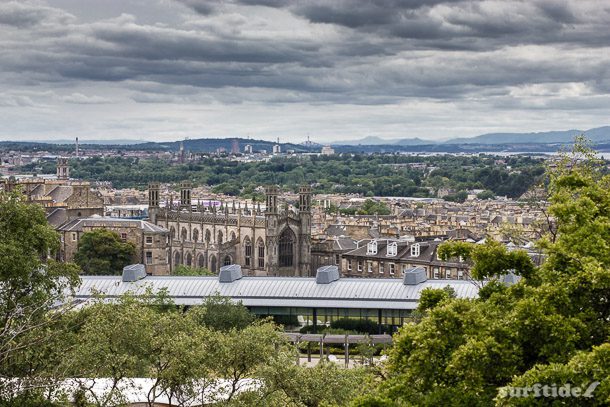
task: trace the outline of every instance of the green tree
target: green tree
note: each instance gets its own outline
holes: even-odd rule
[[[487,190],[485,190],[477,194],[477,198],[483,200],[487,200],[494,199],[495,197],[495,195],[493,191]]]
[[[243,329],[252,324],[255,319],[255,315],[250,312],[247,308],[240,303],[235,303],[229,298],[216,295],[205,299],[202,305],[191,308],[189,311],[193,316],[200,324],[213,330],[224,331],[229,331],[233,329]]]
[[[133,262],[135,257],[136,252],[135,245],[131,242],[123,242],[117,233],[106,229],[99,229],[84,233],[78,245],[78,249],[74,259],[75,263],[79,265],[85,275],[114,275],[121,274],[123,267]]]
[[[171,275],[182,276],[214,276],[214,274],[206,268],[191,267],[184,265],[180,265],[176,267]]]
[[[372,199],[367,199],[362,206],[357,212],[358,214],[365,215],[389,215],[391,212],[390,208],[385,203],[380,201],[376,201]]]
[[[542,382],[559,385],[569,383],[580,385],[585,381],[599,380],[603,383],[592,399],[561,400],[571,405],[608,405],[607,373],[610,369],[610,360],[607,349],[610,332],[610,303],[607,296],[610,291],[610,218],[610,176],[588,148],[579,140],[571,156],[564,156],[555,170],[549,170],[550,212],[557,225],[557,233],[538,242],[546,257],[544,264],[536,268],[525,253],[517,251],[508,252],[490,238],[484,245],[453,243],[440,247],[439,254],[444,258],[459,256],[474,262],[472,276],[491,279],[479,300],[454,299],[442,301],[427,311],[420,323],[405,325],[395,337],[386,369],[387,379],[376,390],[376,394],[360,398],[354,405],[473,405],[550,405],[558,400],[551,399],[521,400],[500,398],[504,386]],[[522,276],[522,280],[508,288],[498,278],[510,271]]]
[[[441,289],[427,288],[422,291],[418,302],[418,306],[417,311],[422,313],[436,306],[445,300],[456,297],[455,291],[451,286],[447,286]]]
[[[55,339],[52,333],[69,307],[64,305],[64,295],[79,284],[78,269],[75,265],[58,263],[51,259],[59,250],[59,235],[48,225],[42,207],[25,203],[22,194],[17,191],[12,193],[0,192],[0,327],[0,403],[12,404],[19,395],[19,405],[27,405],[30,395],[33,400],[40,395],[40,391],[53,384],[53,380],[56,376],[50,360],[46,353],[52,351]]]

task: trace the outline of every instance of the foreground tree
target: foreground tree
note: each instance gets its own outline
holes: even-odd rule
[[[135,245],[130,242],[123,242],[117,232],[101,229],[84,233],[79,243],[77,252],[74,258],[75,263],[81,267],[84,275],[116,275],[121,273],[124,266],[131,264],[134,260],[136,252]]]
[[[0,403],[5,402],[11,404],[18,395],[23,405],[28,394],[53,383],[53,378],[62,373],[55,370],[46,352],[51,351],[55,342],[58,324],[68,307],[60,306],[65,294],[79,283],[77,266],[69,264],[61,264],[49,259],[59,248],[59,235],[48,225],[42,207],[25,203],[21,194],[0,192]]]
[[[578,386],[598,379],[601,383],[590,398],[561,398],[562,405],[608,405],[610,359],[607,351],[610,332],[610,185],[610,177],[586,146],[579,142],[571,156],[564,157],[555,170],[549,170],[550,212],[556,223],[556,233],[539,242],[547,261],[537,268],[524,252],[510,251],[490,240],[483,245],[455,243],[443,247],[440,251],[442,258],[461,256],[474,262],[472,277],[490,279],[478,300],[445,299],[430,308],[419,324],[407,325],[396,335],[386,372],[389,379],[382,383],[375,394],[360,398],[354,404],[358,406],[439,405],[549,405],[559,400],[551,398],[503,398],[503,386],[541,383]],[[502,275],[512,272],[522,277],[521,281],[509,288],[502,283]]]

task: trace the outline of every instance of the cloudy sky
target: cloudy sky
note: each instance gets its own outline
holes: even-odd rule
[[[417,137],[437,139],[499,131],[535,131],[576,128],[583,129],[610,124],[610,0],[495,0],[491,1],[425,0],[0,0],[0,139],[110,139],[174,140],[189,137],[247,137],[299,142],[307,138],[319,142],[375,136],[387,138]]]

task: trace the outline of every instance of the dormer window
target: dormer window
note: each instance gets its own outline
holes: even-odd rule
[[[392,242],[387,245],[387,256],[390,257],[395,257],[397,254],[397,244],[396,242]]]
[[[411,257],[419,257],[421,252],[419,243],[414,243],[416,244],[411,245]]]
[[[367,244],[367,255],[376,255],[378,251],[377,246],[377,241],[373,240]]]

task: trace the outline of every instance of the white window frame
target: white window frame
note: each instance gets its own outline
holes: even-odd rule
[[[145,244],[148,245],[152,245],[153,243],[153,237],[151,236],[145,236]]]
[[[347,269],[348,271],[352,271],[352,264],[351,260],[348,260],[346,261],[347,265]]]
[[[358,272],[362,272],[363,270],[363,262],[362,260],[358,260],[357,263],[357,270]]]
[[[367,264],[367,271],[370,273],[374,272],[373,271],[373,265],[372,261],[368,261]]]
[[[384,274],[384,264],[385,263],[381,262],[379,264],[379,274]]]
[[[367,255],[376,255],[378,251],[377,245],[377,241],[375,240],[372,241],[368,243],[367,244]]]
[[[395,273],[395,264],[393,263],[389,263],[389,273],[390,275],[394,275]]]
[[[410,248],[411,252],[411,257],[419,257],[421,253],[421,248],[419,243],[414,243],[416,244],[412,244]]]
[[[387,256],[389,257],[393,257],[397,256],[397,242],[389,242],[387,246]]]
[[[152,251],[146,251],[145,254],[145,263],[148,265],[153,264],[153,255]]]

